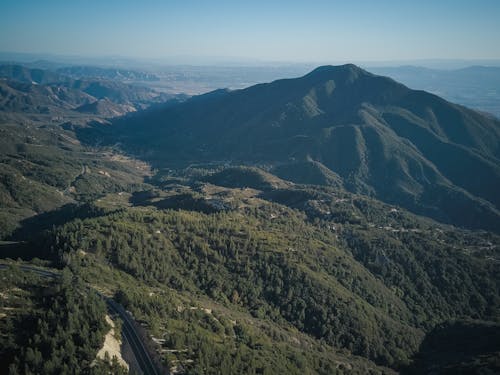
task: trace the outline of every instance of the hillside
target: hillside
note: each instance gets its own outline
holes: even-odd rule
[[[117,81],[95,80],[87,80],[75,80],[68,84],[70,88],[79,90],[87,94],[91,95],[97,99],[104,99],[106,98],[118,104],[123,104],[136,106],[138,108],[146,108],[152,103],[166,101],[175,96],[171,95],[162,94],[146,87],[128,84]]]
[[[93,283],[101,286],[104,269],[111,269],[127,275],[119,289],[119,297],[126,306],[148,322],[155,337],[165,338],[164,349],[173,353],[169,359],[182,362],[189,373],[195,373],[202,363],[211,368],[218,368],[237,352],[244,353],[246,346],[254,349],[258,365],[281,373],[289,361],[280,358],[280,351],[273,353],[266,364],[264,358],[272,353],[268,346],[279,345],[282,336],[271,333],[284,330],[282,334],[296,337],[289,342],[312,340],[308,352],[313,357],[322,350],[316,345],[323,342],[331,360],[342,350],[394,369],[410,366],[423,341],[431,338],[435,324],[464,319],[496,320],[498,311],[498,236],[482,232],[470,232],[440,225],[368,198],[325,187],[292,186],[257,189],[200,184],[187,178],[185,184],[164,182],[163,188],[137,194],[127,205],[116,206],[110,211],[72,220],[35,239],[33,253],[61,265],[81,266],[80,273]],[[187,320],[218,321],[225,327],[228,319],[238,322],[232,328],[239,343],[237,349],[216,337],[224,332],[214,322],[200,329],[195,322],[190,323],[191,333],[183,331],[184,323],[177,322],[184,315]],[[198,318],[181,314],[166,303],[159,314],[156,308],[170,298],[187,298],[202,310]],[[145,300],[130,289],[138,281],[162,290],[163,299]],[[307,358],[302,359],[304,368],[315,373],[330,373]],[[116,291],[116,282],[106,278],[106,287]],[[185,348],[199,347],[192,354],[175,351]],[[98,205],[116,200],[110,195]],[[491,348],[498,351],[498,345],[491,343]],[[179,300],[173,306],[185,306]],[[164,201],[180,203],[177,207]],[[236,328],[241,322],[246,328]],[[62,247],[63,254],[55,250]]]
[[[51,280],[22,270],[13,263],[5,267],[0,267],[2,282],[0,289],[2,300],[0,307],[0,327],[2,334],[0,338],[0,374],[38,373],[49,374],[73,372],[97,375],[102,373],[125,374],[120,366],[113,367],[105,361],[95,359],[97,352],[104,342],[104,335],[110,329],[104,318],[106,311],[105,303],[93,292],[87,291],[80,278],[68,272],[63,273],[61,279]]]
[[[86,140],[108,138],[109,142],[121,141],[124,149],[148,160],[158,167],[172,167],[205,161],[280,166],[301,161],[300,167],[317,169],[317,164],[302,163],[309,160],[320,163],[340,178],[349,191],[370,195],[389,203],[400,205],[420,214],[428,215],[441,221],[467,227],[500,230],[499,197],[497,191],[500,184],[500,121],[446,101],[429,93],[411,90],[391,79],[371,74],[353,65],[321,67],[300,78],[281,80],[234,91],[221,91],[196,97],[180,105],[157,109],[116,121],[112,128],[87,130],[82,135]],[[297,174],[303,176],[311,172],[304,171]]]
[[[12,123],[3,123],[0,128],[0,239],[3,239],[20,226],[22,221],[32,216],[42,214],[67,205],[73,205],[95,199],[99,196],[108,192],[131,191],[142,186],[144,177],[149,173],[149,168],[145,165],[108,150],[89,151],[78,142],[71,131],[65,131],[56,125],[37,126],[36,124],[23,125]]]

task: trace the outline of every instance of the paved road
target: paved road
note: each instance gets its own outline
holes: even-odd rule
[[[136,330],[133,322],[129,315],[122,306],[114,301],[113,299],[104,297],[110,309],[120,316],[123,322],[122,329],[123,327],[123,332],[128,342],[132,348],[137,361],[145,375],[153,374],[154,375],[159,374],[147,351]]]
[[[142,341],[128,312],[119,304],[112,299],[103,295],[96,291],[106,302],[109,309],[119,315],[123,322],[122,329],[123,327],[123,333],[125,338],[130,345],[138,363],[144,375],[157,375],[161,374],[157,370]],[[24,271],[27,271],[35,273],[43,277],[55,278],[60,276],[59,274],[31,266],[22,265],[18,267]],[[0,264],[0,269],[8,268],[9,266],[5,264]]]

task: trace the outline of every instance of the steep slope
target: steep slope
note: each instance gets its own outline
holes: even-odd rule
[[[172,166],[202,161],[239,162],[272,165],[310,161],[318,162],[340,176],[345,186],[352,191],[371,195],[443,221],[476,228],[500,229],[500,198],[496,192],[500,184],[500,121],[448,102],[432,94],[412,90],[388,78],[374,75],[352,65],[321,67],[300,78],[280,80],[235,91],[219,91],[194,98],[180,105],[151,111],[119,121],[109,130],[110,142],[121,141],[126,149],[144,157],[160,166]],[[103,137],[102,129],[93,129],[99,139]],[[300,166],[307,169],[318,166],[304,163]],[[92,133],[84,135],[91,140]]]

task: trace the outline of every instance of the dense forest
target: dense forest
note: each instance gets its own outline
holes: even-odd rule
[[[49,280],[14,267],[0,270],[2,278],[2,296],[0,309],[2,313],[0,324],[2,334],[0,348],[1,373],[12,375],[19,374],[60,374],[65,373],[98,375],[123,371],[117,363],[110,361],[96,360],[96,353],[103,343],[105,335],[110,328],[103,318],[107,312],[104,301],[94,292],[88,290],[85,284],[66,267],[58,280]],[[5,313],[16,310],[15,314]]]
[[[135,194],[136,207],[115,209],[91,218],[77,219],[43,234],[36,240],[42,255],[62,266],[76,264],[87,268],[96,262],[112,265],[144,283],[206,298],[227,309],[240,311],[273,324],[291,326],[325,344],[370,359],[380,365],[401,369],[410,364],[426,334],[438,323],[466,319],[496,320],[499,306],[499,282],[496,262],[491,260],[498,239],[495,235],[461,230],[442,226],[360,196],[334,192],[327,188],[297,187],[271,191],[258,197],[242,197],[246,189],[220,188],[228,203],[218,205],[226,209],[197,211],[188,198],[196,202],[201,194],[185,188],[180,201],[190,210],[173,210],[158,203],[176,196],[162,197],[163,192]],[[170,351],[193,346],[176,340],[187,340],[167,336],[166,344]],[[135,297],[121,289],[119,298],[132,309],[151,308],[134,306]],[[165,312],[167,320],[179,312]],[[226,332],[229,327],[214,328]],[[191,356],[204,352],[200,349]]]

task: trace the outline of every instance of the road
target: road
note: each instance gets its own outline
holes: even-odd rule
[[[156,368],[137,331],[129,313],[119,304],[112,299],[94,290],[99,296],[105,300],[109,309],[120,317],[123,321],[122,328],[122,333],[132,349],[134,355],[144,375],[160,375]],[[19,266],[21,270],[35,273],[43,277],[55,278],[60,276],[59,274],[31,266],[23,265]],[[0,269],[5,269],[10,266],[5,264],[0,264]]]
[[[123,322],[122,326],[122,330],[127,341],[131,346],[137,361],[143,372],[146,375],[152,374],[153,375],[159,374],[145,347],[136,330],[133,322],[129,315],[121,305],[117,303],[111,298],[103,297],[106,301],[109,308],[118,315],[120,316]]]

